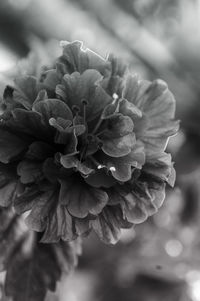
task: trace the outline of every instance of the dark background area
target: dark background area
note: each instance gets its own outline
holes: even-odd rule
[[[176,118],[181,120],[181,128],[178,134],[170,139],[168,149],[173,155],[177,172],[177,179],[175,189],[167,191],[166,201],[158,213],[146,222],[130,230],[123,231],[121,241],[115,246],[105,246],[93,235],[84,240],[83,253],[76,270],[68,279],[64,277],[58,286],[56,294],[49,293],[46,300],[55,301],[132,301],[179,301],[200,301],[200,0],[194,0],[49,0],[0,0],[0,92],[17,72],[37,73],[39,68],[44,65],[49,65],[61,52],[59,45],[60,40],[80,40],[84,42],[84,46],[90,48],[105,57],[111,52],[125,60],[133,73],[138,73],[142,78],[149,79],[161,78],[167,82],[177,101],[177,107]]]

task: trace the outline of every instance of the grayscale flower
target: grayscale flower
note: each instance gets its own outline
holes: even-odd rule
[[[26,223],[31,229],[42,233],[42,242],[70,241],[81,235],[86,235],[93,229],[105,243],[113,243],[119,240],[120,228],[129,228],[134,224],[142,222],[157,211],[164,199],[166,182],[173,187],[175,176],[171,156],[164,151],[169,137],[177,132],[178,122],[173,120],[175,111],[175,101],[165,82],[158,80],[152,82],[141,80],[135,75],[130,74],[127,67],[119,60],[110,55],[106,60],[88,49],[83,50],[81,42],[76,42],[63,44],[63,54],[57,60],[53,69],[43,72],[39,79],[32,76],[17,77],[13,87],[7,86],[4,92],[3,112],[0,125],[0,205],[6,207],[12,204],[19,215],[27,211]]]

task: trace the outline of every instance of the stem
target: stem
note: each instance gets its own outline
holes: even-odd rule
[[[98,129],[100,126],[103,120],[100,118],[97,123],[93,131],[92,130],[92,134],[95,134]]]

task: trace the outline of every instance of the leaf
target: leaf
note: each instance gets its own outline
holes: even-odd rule
[[[16,157],[22,153],[27,147],[28,143],[17,136],[8,131],[0,129],[0,162],[4,163],[8,163],[9,162]]]
[[[62,272],[67,273],[68,274],[77,264],[77,256],[81,254],[81,241],[79,240],[68,243],[69,242],[62,242],[54,244],[45,244],[39,243],[39,235],[28,230],[24,223],[23,218],[16,215],[12,208],[0,208],[0,217],[1,221],[0,228],[0,270],[6,270],[5,289],[6,295],[12,297],[12,301],[44,301],[48,290],[55,291],[56,287],[56,283],[61,277]]]
[[[100,189],[90,187],[85,185],[85,183],[81,183],[79,180],[77,183],[76,179],[72,179],[73,180],[63,181],[61,182],[61,186],[62,204],[67,206],[69,212],[72,216],[80,218],[84,218],[85,217],[89,214],[96,215],[100,213],[106,204],[108,200],[108,196],[106,192]]]
[[[61,273],[61,268],[57,265],[56,258],[55,254],[52,248],[46,245],[39,244],[36,246],[32,246],[33,250],[30,250],[30,254],[24,254],[20,252],[16,254],[11,264],[8,266],[6,278],[5,289],[8,296],[12,296],[14,301],[44,301],[47,289],[54,291],[56,286],[56,282],[60,279]]]
[[[77,247],[77,244],[73,243],[51,244],[42,244],[37,241],[28,246],[29,250],[24,252],[22,245],[20,250],[15,255],[11,262],[8,266],[7,271],[5,285],[5,290],[7,295],[12,297],[14,301],[44,301],[48,290],[55,291],[56,287],[56,282],[61,279],[62,272],[69,273],[71,270],[77,263],[77,256],[80,252]]]
[[[68,274],[77,264],[77,256],[81,254],[81,241],[79,240],[68,243],[69,242],[62,242],[54,244],[45,244],[39,243],[39,235],[28,230],[24,223],[23,218],[16,215],[12,208],[0,208],[0,217],[1,221],[0,228],[0,270],[6,270],[5,289],[6,295],[12,297],[12,301],[44,301],[48,290],[55,291],[57,281],[60,280],[61,274],[63,272]]]

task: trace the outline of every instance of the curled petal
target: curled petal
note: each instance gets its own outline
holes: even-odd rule
[[[60,117],[68,120],[72,120],[73,116],[71,111],[69,107],[64,103],[61,101],[57,99],[50,99],[42,101],[36,103],[33,107],[33,111],[35,111],[41,114],[43,119],[47,125],[49,122],[50,118],[56,118]]]
[[[104,153],[110,156],[115,157],[121,157],[125,156],[129,154],[136,143],[136,141],[134,133],[131,133],[129,134],[119,138],[109,139],[102,139],[103,144],[102,149]]]
[[[78,171],[84,175],[88,175],[94,171],[94,170],[86,166],[88,165],[85,164],[80,162],[76,157],[67,155],[61,155],[60,161],[63,166],[63,167],[68,168],[74,168],[78,170]]]
[[[133,168],[136,168],[141,169],[145,162],[145,155],[143,147],[135,147],[128,155],[121,157],[118,158],[104,155],[103,157],[102,155],[100,162],[102,162],[112,174],[115,179],[122,182],[125,182],[130,180],[132,176],[132,172]]]

